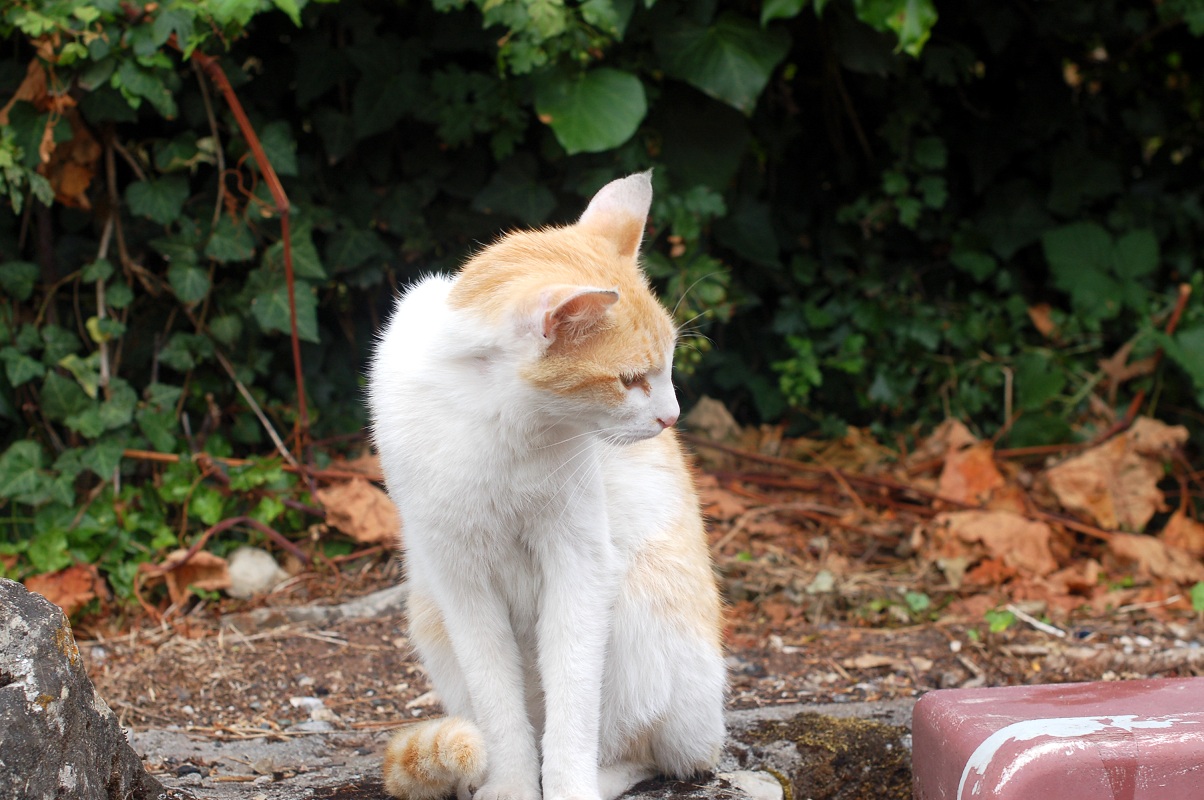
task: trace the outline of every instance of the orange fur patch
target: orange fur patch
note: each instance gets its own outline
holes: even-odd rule
[[[409,800],[432,800],[451,794],[460,782],[477,782],[485,769],[485,755],[480,734],[472,724],[461,718],[447,717],[418,723],[402,728],[390,739],[384,755],[383,772],[385,788],[392,796]]]
[[[576,226],[510,233],[472,258],[461,270],[448,298],[453,308],[468,310],[496,324],[521,324],[522,319],[536,316],[550,287],[579,286],[618,291],[619,299],[606,312],[605,319],[585,336],[569,336],[554,339],[543,357],[523,375],[532,384],[559,394],[584,396],[612,406],[623,402],[624,392],[619,377],[671,366],[662,363],[676,335],[670,316],[652,293],[631,249],[626,256],[622,251],[630,242],[615,240],[606,225],[597,222],[586,228]]]

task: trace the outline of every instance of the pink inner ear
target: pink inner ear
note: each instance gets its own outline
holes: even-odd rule
[[[572,340],[585,334],[604,317],[607,311],[619,298],[618,292],[613,290],[571,288],[570,293],[558,300],[554,299],[555,305],[545,312],[543,322],[543,336],[551,341],[564,336]]]

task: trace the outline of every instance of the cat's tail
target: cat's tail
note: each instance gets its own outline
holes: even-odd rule
[[[384,785],[390,795],[405,800],[434,800],[454,794],[465,795],[469,786],[480,785],[485,774],[486,754],[483,738],[474,723],[459,717],[445,717],[408,725],[393,735],[386,748],[383,766]]]

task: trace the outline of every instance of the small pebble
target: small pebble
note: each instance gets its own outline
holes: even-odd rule
[[[325,720],[305,720],[289,727],[289,730],[300,732],[329,732],[334,730],[334,726],[329,722]]]

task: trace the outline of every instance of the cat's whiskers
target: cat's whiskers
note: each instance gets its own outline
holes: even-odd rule
[[[677,300],[671,313],[671,316],[676,317],[676,314],[681,304],[692,290],[702,282],[714,276],[722,274],[722,270],[717,270],[702,276],[697,279],[684,290]]]
[[[610,456],[610,450],[606,448],[599,448],[593,451],[593,457],[580,458],[582,454],[592,449],[595,440],[589,439],[568,455],[556,469],[551,471],[539,485],[542,488],[550,484],[557,474],[572,462],[577,462],[573,469],[550,494],[544,504],[534,511],[540,515],[554,502],[563,495],[568,487],[572,486],[571,496],[576,496],[582,487],[600,471]],[[622,430],[621,426],[612,426],[588,431],[588,435],[598,435],[604,443],[614,445],[620,442],[617,433]],[[568,509],[569,504],[565,502],[557,518],[557,522]]]

